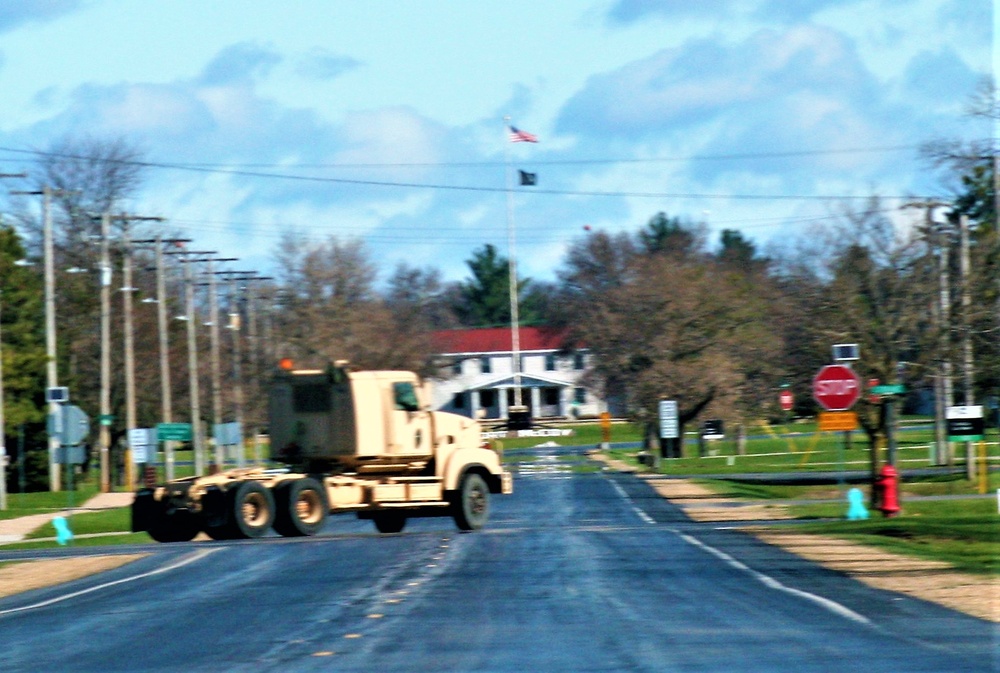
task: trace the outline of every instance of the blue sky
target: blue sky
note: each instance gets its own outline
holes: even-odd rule
[[[31,168],[23,149],[42,149],[65,136],[123,137],[143,149],[151,163],[197,165],[199,170],[152,168],[131,210],[159,216],[206,247],[268,273],[281,233],[290,229],[310,238],[362,238],[386,277],[398,262],[441,269],[449,280],[464,278],[470,253],[488,242],[507,252],[506,169],[537,172],[538,186],[515,189],[513,203],[521,274],[550,280],[568,245],[591,229],[634,232],[659,211],[708,223],[714,241],[723,228],[738,229],[762,247],[800,235],[839,207],[827,197],[884,196],[891,207],[912,195],[947,196],[953,185],[918,156],[920,144],[942,138],[988,139],[993,129],[967,115],[968,100],[994,68],[996,19],[991,0],[508,0],[502,3],[473,0],[3,0],[0,4],[0,173]],[[539,144],[505,143],[503,117],[540,137]],[[901,227],[916,213],[900,211]]]

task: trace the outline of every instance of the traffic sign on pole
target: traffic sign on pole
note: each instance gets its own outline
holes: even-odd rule
[[[159,423],[157,426],[157,439],[160,441],[190,441],[192,438],[192,425],[189,423]]]
[[[678,411],[678,406],[676,401],[672,400],[660,400],[658,408],[660,425],[660,438],[679,438]]]
[[[855,403],[861,394],[861,382],[859,377],[849,366],[833,364],[822,367],[813,380],[813,396],[817,403],[828,411],[848,411]]]
[[[794,404],[794,397],[791,391],[785,389],[780,392],[779,397],[779,403],[783,411],[791,411]]]
[[[983,412],[983,407],[978,405],[970,406],[954,406],[946,408],[946,424],[947,440],[952,441],[972,441],[983,440],[985,431]]]

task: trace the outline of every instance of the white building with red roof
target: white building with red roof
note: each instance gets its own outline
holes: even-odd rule
[[[591,360],[586,348],[566,349],[565,331],[542,327],[519,327],[520,370],[515,377],[511,328],[504,327],[450,330],[435,332],[434,341],[440,359],[449,364],[442,369],[434,386],[434,408],[481,419],[507,419],[509,408],[515,404],[516,377],[520,379],[521,404],[528,407],[533,419],[568,417],[595,416],[604,410],[601,399],[582,384],[581,379]]]

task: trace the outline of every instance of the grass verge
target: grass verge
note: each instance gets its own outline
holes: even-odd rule
[[[968,482],[956,477],[933,477],[927,479],[904,483],[901,501],[903,509],[898,517],[884,518],[879,511],[870,512],[869,520],[845,521],[848,506],[845,498],[801,504],[809,499],[836,497],[837,490],[830,487],[775,485],[723,480],[699,480],[702,484],[723,496],[736,499],[793,500],[797,503],[788,505],[788,512],[804,522],[794,527],[795,532],[821,534],[879,547],[894,552],[921,558],[943,561],[962,571],[985,575],[1000,575],[1000,516],[995,498],[922,499],[918,496],[950,495],[973,496],[975,491]]]

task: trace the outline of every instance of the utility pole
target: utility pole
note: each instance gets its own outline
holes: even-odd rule
[[[47,364],[46,371],[47,387],[50,391],[58,386],[55,313],[54,247],[51,214],[51,200],[53,196],[65,194],[66,190],[54,189],[45,184],[41,190],[31,191],[15,191],[10,193],[22,195],[41,195],[43,199],[43,238],[45,323]],[[51,433],[48,438],[50,491],[56,492],[61,490],[61,476],[57,459],[60,448],[60,441],[57,433]],[[60,412],[60,404],[52,400],[49,404],[49,415],[52,416]]]
[[[961,295],[963,336],[962,337],[964,403],[967,407],[973,405],[974,401],[973,381],[974,377],[973,364],[973,354],[971,334],[971,297],[970,286],[971,282],[970,245],[967,215],[961,214],[959,220]],[[972,441],[965,441],[965,449],[967,478],[971,481],[975,481],[976,471],[974,450]]]
[[[169,364],[169,342],[167,316],[167,299],[163,244],[183,245],[192,239],[165,239],[159,233],[155,239],[134,240],[134,244],[155,244],[155,266],[157,295],[155,301],[157,305],[157,315],[161,394],[161,413],[162,423],[173,423],[172,404],[172,387]],[[175,479],[175,441],[167,440],[164,445],[165,478],[169,481]]]
[[[950,353],[950,309],[949,260],[950,242],[947,235],[942,230],[942,226],[933,219],[934,210],[939,207],[946,207],[951,205],[940,201],[927,200],[922,202],[904,203],[903,208],[920,208],[925,210],[925,233],[930,254],[938,257],[938,300],[932,303],[932,311],[938,331],[938,367],[933,379],[935,406],[935,446],[933,460],[936,465],[951,464],[952,460],[949,442],[947,442],[945,412],[947,407],[952,406],[952,379]]]
[[[126,403],[126,437],[130,437],[131,431],[137,428],[135,380],[134,337],[132,300],[135,289],[132,280],[132,246],[130,238],[129,224],[134,221],[153,221],[162,222],[164,218],[139,216],[122,213],[118,218],[122,223],[123,261],[123,285],[121,289],[123,296],[124,364]],[[132,449],[129,443],[126,453],[125,461],[126,479],[126,488],[130,491],[135,490],[135,470]]]
[[[229,293],[229,324],[227,328],[231,331],[232,343],[233,398],[234,420],[240,429],[241,443],[238,450],[237,461],[239,467],[245,467],[245,446],[242,440],[245,428],[244,399],[244,380],[242,364],[243,352],[241,342],[242,318],[239,309],[238,295],[240,289],[247,289],[247,307],[249,335],[251,342],[251,372],[255,361],[253,350],[256,333],[256,321],[251,303],[252,299],[252,281],[269,280],[269,277],[259,277],[252,271],[220,271],[215,273],[227,278]],[[259,451],[255,449],[255,462],[260,462]],[[246,283],[241,288],[240,283]]]
[[[187,326],[190,412],[190,419],[192,427],[192,439],[194,451],[195,475],[205,475],[204,437],[201,425],[201,411],[196,328],[197,318],[195,310],[193,272],[190,264],[207,261],[196,257],[207,255],[215,255],[216,251],[172,251],[168,254],[184,255],[178,260],[185,265],[184,283],[185,297],[185,307]]]
[[[43,189],[44,285],[46,343],[47,365],[47,387],[51,390],[58,386],[55,315],[54,243],[51,215],[51,199],[54,191],[46,185]],[[57,492],[61,490],[60,473],[57,457],[60,447],[60,438],[54,433],[49,436],[49,457],[50,491]],[[56,402],[50,402],[49,409],[50,416],[60,413],[60,405]]]
[[[100,328],[101,332],[100,371],[100,414],[99,449],[102,492],[111,492],[110,442],[111,409],[110,398],[110,289],[112,281],[112,268],[110,262],[110,213],[101,214],[100,273]]]
[[[237,258],[217,258],[206,260],[208,264],[207,273],[208,277],[209,299],[210,354],[211,392],[213,411],[213,428],[223,423],[222,401],[221,394],[221,365],[218,302],[216,276],[213,262],[237,261]],[[215,441],[214,463],[216,470],[223,470],[225,461],[225,453],[224,446],[220,441]]]

